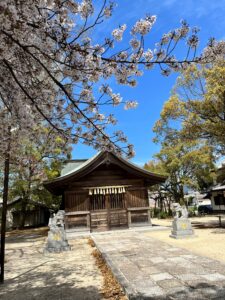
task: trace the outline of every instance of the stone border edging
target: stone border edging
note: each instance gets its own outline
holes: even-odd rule
[[[101,254],[106,263],[111,270],[117,281],[118,281],[125,293],[129,300],[130,299],[137,299],[135,290],[132,289],[128,284],[128,282],[120,270],[114,265],[112,261],[109,257],[101,248],[102,247],[97,246],[97,244],[93,235],[91,235],[91,237],[94,242],[95,246],[97,249]]]

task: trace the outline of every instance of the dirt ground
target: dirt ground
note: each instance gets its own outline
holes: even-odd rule
[[[165,242],[174,246],[184,248],[193,252],[194,253],[224,262],[225,262],[225,219],[222,220],[222,228],[219,228],[218,218],[215,216],[211,216],[209,217],[198,217],[190,218],[196,237],[192,238],[185,239],[181,239],[177,240],[169,237],[170,231],[171,229],[172,219],[167,219],[163,220],[157,219],[152,219],[152,223],[155,225],[167,226],[169,230],[146,232],[145,235],[150,236]]]
[[[95,259],[91,254],[93,250],[87,242],[87,239],[78,239],[71,241],[72,251],[65,252],[58,254],[43,254],[43,249],[45,237],[43,237],[43,231],[45,234],[45,228],[42,232],[34,231],[12,233],[8,234],[6,246],[5,283],[0,288],[0,300],[31,300],[35,299],[46,300],[74,299],[81,300],[103,299],[101,292],[103,281],[103,276],[95,263]]]

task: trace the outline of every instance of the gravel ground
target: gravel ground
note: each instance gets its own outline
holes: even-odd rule
[[[5,277],[5,283],[0,288],[0,300],[30,300],[34,299],[43,300],[43,299],[50,300],[68,299],[85,300],[103,299],[101,294],[101,290],[103,283],[103,276],[95,264],[95,260],[91,254],[92,250],[86,239],[78,239],[71,241],[72,251],[66,252],[59,254],[51,254],[43,255],[42,252],[45,238],[37,233],[32,233],[28,235],[12,236],[7,237],[6,252]]]
[[[172,219],[158,220],[160,219],[153,219],[152,223],[156,225],[168,226],[168,231],[158,231],[146,232],[145,235],[156,238],[169,244],[175,246],[189,250],[194,253],[224,262],[225,262],[225,219],[223,219],[223,228],[219,228],[218,223],[218,218],[214,216],[208,217],[200,217],[190,218],[196,235],[196,238],[182,239],[177,240],[169,237],[170,232],[171,228]]]

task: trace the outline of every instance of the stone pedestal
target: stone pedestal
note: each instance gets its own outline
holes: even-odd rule
[[[178,219],[174,219],[172,225],[172,229],[170,237],[174,238],[179,239],[190,237],[195,237],[194,232],[192,228],[190,220],[187,218],[176,218]]]
[[[71,250],[71,246],[68,243],[68,239],[67,241],[66,234],[64,228],[59,228],[55,229],[51,229],[48,233],[48,236],[44,250],[44,252],[59,253],[57,252],[67,251]]]

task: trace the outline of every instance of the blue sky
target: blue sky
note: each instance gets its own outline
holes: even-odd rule
[[[155,43],[159,40],[163,33],[178,27],[181,19],[185,19],[191,26],[196,26],[200,28],[200,49],[205,46],[209,37],[214,37],[219,40],[225,38],[225,0],[160,0],[117,0],[117,6],[112,17],[104,25],[99,27],[92,33],[96,39],[101,39],[102,36],[109,36],[112,30],[125,23],[130,28],[138,18],[144,17],[146,13],[153,15],[157,15],[157,21],[146,41],[146,47],[153,48]],[[152,128],[155,122],[159,117],[163,104],[169,97],[171,89],[175,82],[177,74],[173,74],[168,77],[163,77],[160,72],[157,67],[151,71],[146,71],[144,75],[138,79],[138,84],[135,88],[125,87],[120,85],[116,85],[112,79],[111,85],[115,92],[119,92],[123,97],[124,100],[137,100],[139,104],[137,108],[133,110],[125,111],[122,107],[113,109],[112,110],[118,120],[116,128],[124,131],[128,138],[129,142],[133,144],[135,149],[136,154],[132,161],[137,164],[142,165],[153,157],[153,156],[159,149],[159,145],[154,144],[152,140],[153,137]],[[78,144],[73,148],[73,158],[88,158],[97,153],[93,148]],[[128,36],[126,36],[121,44],[125,48],[129,41]],[[101,0],[95,2],[101,4]]]

